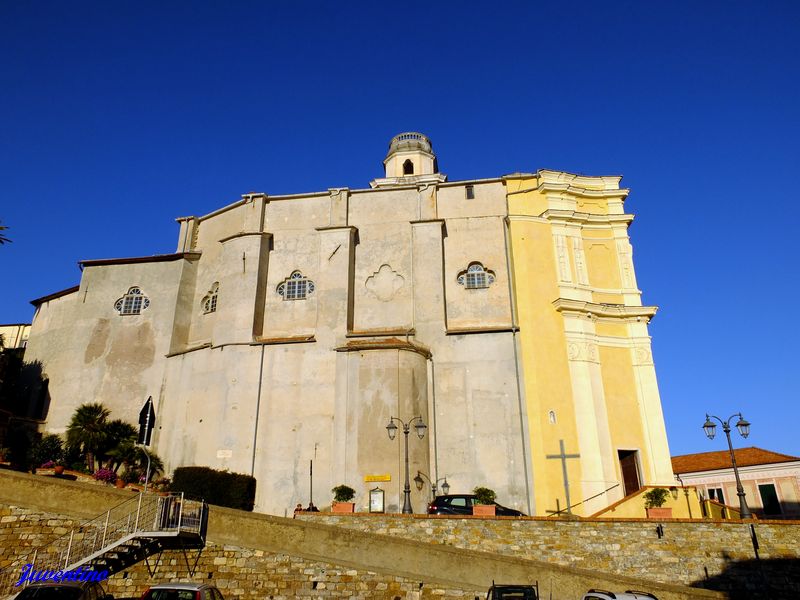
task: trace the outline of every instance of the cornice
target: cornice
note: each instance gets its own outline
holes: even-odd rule
[[[82,270],[86,267],[144,263],[161,262],[169,262],[183,259],[190,260],[195,260],[200,258],[202,252],[196,251],[186,252],[139,257],[120,258],[108,259],[82,260],[78,263]]]
[[[415,175],[411,175],[399,177],[376,178],[370,182],[370,187],[376,189],[413,186],[415,187],[421,184],[437,184],[447,182],[447,176],[440,173],[432,173],[434,174]]]
[[[220,239],[218,243],[224,243],[237,238],[252,236],[260,236],[268,238],[272,237],[272,234],[267,232],[258,232],[254,231],[252,232],[246,232],[242,231],[225,237]]]
[[[599,318],[612,319],[630,319],[639,320],[646,319],[648,322],[656,313],[659,307],[653,306],[628,306],[617,304],[604,304],[573,300],[563,298],[559,298],[552,302],[556,310],[562,314],[576,315]]]
[[[78,285],[53,293],[30,301],[30,304],[37,307],[42,304],[51,300],[59,298],[76,292],[80,289]]]
[[[429,349],[419,344],[413,342],[401,340],[397,338],[390,338],[386,339],[364,339],[350,340],[345,345],[334,348],[338,352],[347,352],[394,349],[414,352],[421,355],[427,359],[431,358],[432,354]]]
[[[344,225],[339,226],[328,226],[318,227],[314,229],[319,232],[334,231],[343,231],[347,230],[354,234],[358,232],[358,228],[354,226]]]
[[[538,216],[551,222],[562,223],[595,224],[601,224],[605,225],[618,223],[628,225],[633,221],[634,215],[629,213],[615,214],[599,214],[582,212],[559,209],[547,209]]]
[[[445,333],[447,336],[454,335],[488,334],[493,333],[507,333],[520,331],[518,327],[509,325],[507,326],[481,327],[476,327],[448,328]]]

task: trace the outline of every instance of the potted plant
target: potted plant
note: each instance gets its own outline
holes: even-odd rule
[[[32,460],[42,468],[52,468],[57,476],[64,473],[64,454],[63,443],[60,437],[55,434],[46,434],[34,444],[32,451]]]
[[[670,494],[666,488],[653,488],[643,494],[647,518],[656,519],[672,518],[672,508],[663,508]]]
[[[339,513],[354,513],[354,504],[353,500],[355,496],[355,489],[343,484],[335,487],[331,490],[334,495],[334,500],[332,504],[332,512]]]
[[[496,506],[495,504],[496,494],[492,489],[480,486],[473,489],[473,493],[475,494],[475,503],[472,508],[472,515],[488,516],[492,516],[496,514]]]

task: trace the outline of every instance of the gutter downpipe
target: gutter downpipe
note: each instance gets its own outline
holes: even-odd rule
[[[531,475],[528,460],[529,455],[528,430],[525,420],[527,409],[524,402],[522,380],[520,372],[518,342],[516,334],[518,326],[517,315],[517,308],[514,296],[514,282],[513,259],[511,247],[511,241],[508,197],[507,193],[506,198],[506,216],[504,220],[504,235],[508,280],[509,296],[512,314],[512,338],[519,409],[520,427],[522,435],[523,464],[525,479],[528,514],[533,515],[534,504],[532,502]]]
[[[254,478],[254,472],[256,456],[256,449],[260,408],[260,401],[262,388],[265,345],[262,343],[261,348],[260,364],[258,384],[254,425],[254,430],[253,445],[251,467],[251,471],[250,475]]]

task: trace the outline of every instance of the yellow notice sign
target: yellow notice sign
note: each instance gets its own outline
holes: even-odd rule
[[[382,482],[391,481],[391,474],[381,474],[379,475],[367,475],[363,478],[365,482]]]

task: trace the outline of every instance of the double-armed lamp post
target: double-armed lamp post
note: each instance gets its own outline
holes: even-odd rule
[[[431,478],[424,473],[418,470],[418,472],[414,479],[415,485],[420,492],[423,488],[425,481],[423,478],[427,479],[431,487],[432,499],[436,498],[438,486],[439,482],[443,482],[441,488],[445,496],[449,494],[450,486],[445,477],[439,478],[434,482]]]
[[[722,426],[727,438],[732,464],[736,482],[737,494],[739,498],[740,516],[743,519],[750,519],[752,516],[746,502],[744,489],[740,479],[730,434],[731,429],[730,423],[733,418],[738,416],[739,418],[735,426],[743,438],[747,438],[750,431],[750,423],[744,419],[741,413],[736,413],[730,417],[725,421],[716,416],[706,414],[706,421],[703,428],[708,438],[714,440],[716,425],[711,419],[716,419]]]
[[[414,424],[414,428],[417,434],[420,439],[424,438],[427,427],[421,416],[414,417],[407,422],[392,416],[386,428],[390,440],[394,440],[397,433],[398,427],[394,422],[396,421],[402,425],[403,431],[405,438],[405,471],[404,498],[402,514],[412,514],[413,510],[411,504],[410,495],[409,466],[408,438],[411,425]]]

